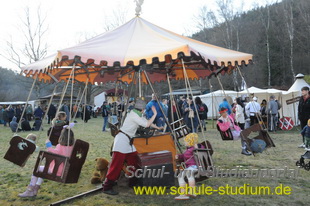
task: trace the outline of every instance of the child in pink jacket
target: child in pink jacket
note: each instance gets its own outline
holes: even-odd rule
[[[194,149],[198,148],[198,134],[194,133],[189,133],[184,139],[185,144],[187,148],[185,152],[182,154],[176,155],[176,159],[180,159],[181,160],[185,163],[185,167],[183,171],[182,170],[178,176],[178,180],[180,189],[180,195],[176,197],[175,196],[175,200],[187,200],[191,197],[196,197],[195,184],[195,173],[197,173],[199,168],[195,160],[194,153]],[[186,175],[186,178],[187,176],[189,187],[189,191],[186,191],[186,183],[184,179]],[[204,148],[203,145],[200,145],[201,148]]]
[[[61,134],[59,138],[59,142],[54,149],[52,146],[52,144],[49,139],[46,142],[47,151],[53,153],[64,156],[68,157],[71,155],[73,148],[74,142],[75,142],[73,130],[72,132],[71,128],[73,125],[70,126],[66,125],[61,132]],[[33,197],[37,195],[39,188],[40,190],[40,185],[42,184],[43,180],[42,178],[32,175],[29,186],[28,186],[26,191],[25,192],[18,195],[20,197]],[[64,168],[63,162],[59,167],[57,172],[57,176],[61,176]],[[49,166],[49,171],[47,172],[52,173],[53,170],[55,165],[55,161],[52,161]],[[44,166],[40,166],[38,170],[42,172],[44,170]]]
[[[240,127],[238,126],[233,117],[227,114],[227,110],[226,108],[222,108],[219,113],[220,113],[221,117],[218,119],[217,123],[221,131],[224,132],[228,131],[230,129],[231,132],[233,136],[233,139],[236,140],[240,139],[240,135],[241,131]],[[246,150],[246,142],[241,139],[242,149],[241,155],[242,154],[250,156],[252,153]]]

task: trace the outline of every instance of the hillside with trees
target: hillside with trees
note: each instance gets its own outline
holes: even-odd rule
[[[253,65],[250,65],[243,70],[248,86],[267,87],[274,87],[287,88],[293,83],[295,74],[302,73],[306,75],[310,73],[309,65],[310,61],[310,17],[309,13],[310,9],[310,0],[287,0],[262,7],[257,6],[252,10],[245,12],[240,8],[234,8],[234,0],[217,0],[217,10],[208,10],[207,6],[201,8],[200,12],[195,18],[197,28],[201,29],[200,32],[193,34],[192,38],[212,44],[230,49],[253,54]],[[224,80],[236,78],[240,86],[241,78],[236,73],[228,77],[223,77]],[[234,89],[233,85],[228,81],[222,81],[226,89]]]

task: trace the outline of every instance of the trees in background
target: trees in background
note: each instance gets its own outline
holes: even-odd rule
[[[263,7],[255,6],[253,10],[242,12],[242,9],[236,8],[233,0],[217,0],[217,10],[207,10],[207,12],[214,12],[217,23],[211,28],[207,28],[192,35],[193,38],[205,42],[227,48],[253,54],[253,65],[249,65],[242,71],[249,86],[268,87],[277,86],[288,87],[292,84],[297,73],[309,74],[310,52],[310,1],[306,0],[285,0],[272,4],[268,4]],[[234,75],[223,77],[222,78],[225,89],[235,89],[231,82],[233,81]],[[241,79],[238,77],[238,84],[241,85]],[[266,3],[271,2],[267,0]]]

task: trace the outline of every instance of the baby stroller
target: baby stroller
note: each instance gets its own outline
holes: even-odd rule
[[[310,159],[310,151],[306,151],[302,156],[301,154],[300,160],[296,162],[296,166],[303,168],[308,171],[310,170],[310,160],[306,165],[305,160],[306,159]]]

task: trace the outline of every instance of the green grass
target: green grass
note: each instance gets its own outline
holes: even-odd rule
[[[63,184],[50,181],[46,181],[42,184],[42,188],[36,198],[21,199],[17,195],[25,190],[29,182],[38,153],[33,154],[29,159],[24,168],[15,165],[2,158],[0,160],[0,206],[9,205],[48,205],[51,203],[95,188],[97,186],[89,184],[94,168],[94,161],[96,157],[104,157],[110,159],[109,153],[111,144],[113,140],[109,133],[101,133],[102,119],[97,119],[92,119],[85,125],[81,124],[81,119],[74,129],[75,136],[90,143],[90,149],[79,180],[78,184]],[[248,183],[252,186],[270,186],[273,188],[281,183],[292,188],[292,194],[288,196],[265,196],[219,195],[215,194],[208,196],[200,196],[189,201],[181,202],[176,202],[171,195],[155,196],[135,195],[133,190],[121,185],[116,188],[120,191],[120,195],[111,197],[101,193],[75,200],[67,205],[159,205],[172,205],[176,204],[183,205],[187,204],[200,205],[304,205],[308,205],[310,190],[310,171],[306,171],[301,168],[298,179],[282,178],[277,179],[239,178],[211,178],[197,184],[199,185],[204,184],[215,188],[221,186],[228,184],[232,186],[241,186]],[[211,121],[208,126],[207,138],[211,143],[215,152],[213,156],[214,165],[223,168],[233,168],[240,165],[244,167],[261,168],[284,168],[285,166],[296,169],[295,163],[305,151],[296,147],[300,144],[301,137],[296,130],[271,134],[277,148],[267,150],[268,154],[264,153],[254,157],[252,156],[248,157],[241,155],[240,142],[223,142],[216,130],[211,128]],[[9,146],[9,141],[12,135],[10,130],[0,125],[0,155],[3,157]],[[46,136],[46,131],[48,126],[46,124],[45,131],[39,133],[38,145],[43,149]],[[21,133],[24,138],[28,133]]]

